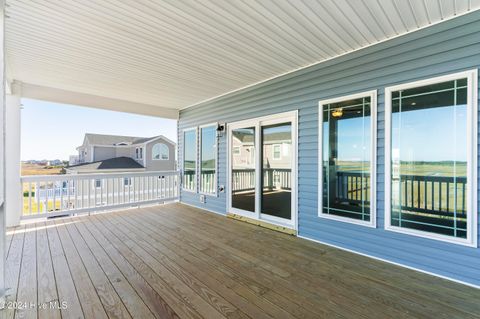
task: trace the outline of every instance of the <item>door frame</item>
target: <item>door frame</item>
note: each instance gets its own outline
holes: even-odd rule
[[[238,121],[227,124],[227,169],[226,173],[227,177],[227,212],[236,214],[245,217],[292,229],[298,231],[298,110],[280,113]],[[260,129],[264,122],[270,123],[282,123],[282,120],[287,121],[291,121],[292,125],[292,166],[291,215],[291,219],[287,223],[285,219],[263,214],[261,214],[261,207],[260,203],[261,197],[261,180],[262,176],[261,171],[262,158],[260,157],[262,144],[261,143],[261,133]],[[255,127],[255,140],[258,141],[255,146],[255,151],[256,155],[255,162],[256,169],[255,206],[255,212],[250,212],[237,209],[232,207],[232,189],[231,185],[232,153],[231,155],[232,147],[231,143],[232,135],[232,129],[245,127]]]

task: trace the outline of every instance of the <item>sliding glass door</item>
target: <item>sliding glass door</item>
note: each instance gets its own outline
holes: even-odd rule
[[[235,123],[229,124],[229,140],[230,152],[229,156],[230,192],[230,212],[255,219],[263,220],[294,229],[295,223],[296,201],[295,184],[296,146],[295,142],[296,118],[296,113],[287,113]]]

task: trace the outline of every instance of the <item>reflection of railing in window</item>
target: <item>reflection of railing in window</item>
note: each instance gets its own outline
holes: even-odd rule
[[[397,193],[392,199],[392,203],[400,204],[402,210],[435,214],[441,216],[453,216],[456,203],[456,214],[465,217],[466,207],[466,177],[460,177],[428,176],[412,175],[400,175],[401,183]],[[337,172],[337,199],[352,202],[361,202],[363,197],[365,203],[369,203],[370,175],[357,172]],[[399,180],[394,178],[392,182],[398,184]],[[398,201],[401,197],[401,203]]]
[[[286,169],[271,168],[267,169],[263,169],[263,187],[271,190],[274,189],[291,190],[291,169]]]
[[[466,177],[423,176],[411,175],[400,175],[401,180],[399,192],[401,200],[401,210],[411,210],[424,213],[437,214],[435,215],[453,217],[455,212],[457,217],[466,217]],[[398,183],[398,180],[393,179],[393,183]]]
[[[284,169],[270,168],[268,169],[263,169],[263,187],[273,190],[274,189],[291,190],[291,169]],[[255,169],[233,169],[232,172],[232,191],[246,191],[255,189],[256,182],[255,177]]]
[[[337,193],[336,199],[342,201],[347,201],[351,203],[362,203],[369,204],[370,190],[370,178],[369,174],[364,174],[357,172],[350,172],[342,171],[336,173],[337,177]]]
[[[464,232],[466,228],[466,177],[427,176],[415,175],[402,175],[392,179],[392,218],[396,225],[406,225],[410,228],[422,229],[442,233]],[[361,204],[363,198],[363,205],[369,205],[370,175],[357,172],[342,171],[336,173],[337,181],[335,198],[336,202],[355,204]]]
[[[195,188],[195,179],[196,175],[194,170],[185,170],[183,173],[183,182],[182,184],[184,189],[194,190]]]
[[[216,184],[215,177],[216,179],[216,174],[215,170],[203,170],[201,173],[200,188],[200,192],[205,193],[214,194],[216,190]]]
[[[232,172],[232,191],[246,191],[255,189],[256,180],[255,177],[255,169],[233,169]]]

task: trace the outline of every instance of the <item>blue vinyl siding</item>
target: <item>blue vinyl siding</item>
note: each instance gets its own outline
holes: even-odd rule
[[[213,122],[230,122],[294,110],[299,110],[298,188],[299,235],[398,263],[480,286],[480,249],[467,247],[388,231],[384,230],[384,87],[393,85],[473,69],[480,68],[480,11],[464,16],[321,63],[181,111],[179,122],[179,132],[185,128]],[[318,101],[326,99],[365,91],[378,89],[377,142],[377,229],[319,218],[317,214],[318,180]],[[208,196],[205,204],[200,203],[198,194],[182,192],[180,197],[183,202],[220,213],[226,213],[226,191],[215,197]],[[218,185],[226,185],[227,155],[226,136],[219,139],[218,174]],[[182,141],[179,137],[179,150],[182,149]],[[180,161],[183,152],[179,151]]]

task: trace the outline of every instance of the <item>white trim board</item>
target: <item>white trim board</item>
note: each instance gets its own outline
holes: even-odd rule
[[[376,211],[376,189],[377,171],[376,167],[377,163],[377,96],[377,90],[372,90],[344,96],[341,96],[326,100],[319,101],[318,106],[318,117],[319,121],[318,130],[318,190],[317,196],[318,200],[318,217],[337,221],[344,222],[375,228],[377,227],[376,220],[377,216]],[[363,98],[366,97],[370,97],[370,142],[371,146],[370,161],[370,221],[364,221],[346,217],[323,213],[323,128],[323,107],[328,104],[346,101],[356,99]]]
[[[318,240],[306,236],[298,235],[296,237],[303,239],[335,248],[352,253],[370,258],[398,266],[416,271],[444,279],[461,284],[478,289],[480,289],[480,285],[476,285],[450,277],[441,275],[431,272],[414,267],[405,265],[403,264],[378,257],[364,253],[363,253],[330,243]]]
[[[478,69],[471,70],[401,84],[385,88],[385,144],[384,148],[385,152],[385,205],[384,209],[385,213],[384,226],[386,230],[410,235],[432,239],[476,248],[478,244],[478,222],[477,199],[478,192],[477,185],[477,169],[478,143],[477,139],[478,133],[478,87],[477,83],[478,77]],[[467,89],[467,238],[465,239],[429,232],[400,227],[391,225],[391,133],[392,125],[391,121],[392,109],[392,92],[417,87],[465,78],[468,80]]]

